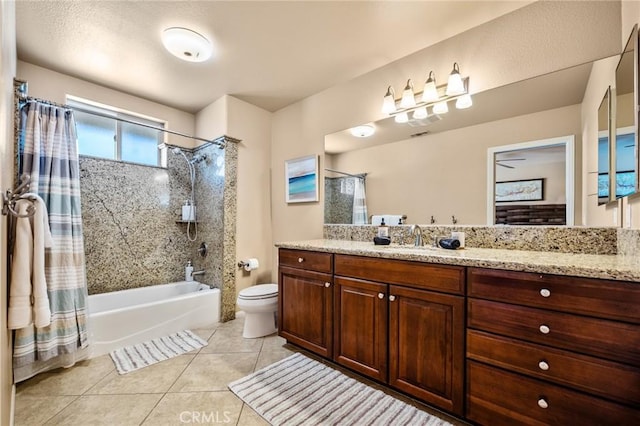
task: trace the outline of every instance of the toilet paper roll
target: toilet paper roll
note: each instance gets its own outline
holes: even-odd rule
[[[254,258],[251,258],[246,261],[244,268],[247,271],[251,271],[256,269],[259,267],[259,263],[258,259]]]

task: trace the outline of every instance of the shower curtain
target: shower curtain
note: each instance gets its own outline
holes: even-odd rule
[[[352,224],[356,225],[360,225],[367,224],[367,217],[368,219],[366,203],[365,186],[365,178],[354,178],[354,192],[353,203]]]
[[[53,247],[45,251],[45,275],[52,316],[50,325],[42,328],[31,326],[16,330],[14,337],[14,347],[13,362],[15,383],[24,380],[40,372],[59,367],[69,367],[79,360],[87,357],[88,336],[87,329],[87,291],[81,216],[79,168],[75,124],[72,111],[68,109],[30,100],[20,111],[19,168],[21,174],[28,174],[31,179],[30,191],[37,193],[44,201],[48,210]]]

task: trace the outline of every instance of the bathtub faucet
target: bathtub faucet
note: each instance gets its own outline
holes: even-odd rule
[[[191,276],[204,275],[206,273],[204,269],[202,270],[192,272]]]

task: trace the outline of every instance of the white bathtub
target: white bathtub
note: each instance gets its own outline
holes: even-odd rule
[[[184,281],[180,282],[92,295],[88,297],[89,314],[90,358],[101,356],[121,347],[139,343],[187,329],[203,328],[219,322],[221,297],[219,289],[210,289],[208,285]]]

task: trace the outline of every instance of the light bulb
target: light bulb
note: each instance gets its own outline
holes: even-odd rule
[[[395,122],[398,123],[407,123],[409,120],[408,114],[406,112],[402,112],[402,113],[397,114],[394,119]]]
[[[422,101],[428,103],[438,100],[439,96],[437,90],[435,79],[433,76],[433,71],[431,71],[427,80],[424,87],[422,97]]]
[[[413,116],[411,116],[415,119],[424,119],[428,117],[428,115],[427,108],[423,106],[424,107],[420,107],[413,111]]]
[[[396,111],[395,96],[392,86],[389,86],[383,100],[382,112],[386,114],[390,114]]]
[[[448,112],[448,108],[447,103],[446,101],[436,103],[433,107],[433,113],[436,114],[443,114]]]
[[[445,92],[447,96],[453,96],[463,94],[465,91],[464,84],[461,76],[459,72],[458,64],[454,63],[453,69],[449,77],[447,87]]]
[[[412,85],[410,79],[409,79],[404,90],[400,103],[400,108],[410,108],[416,105],[415,98]]]
[[[456,99],[456,105],[455,105],[457,109],[465,109],[471,107],[473,103],[470,94],[466,94]]]

